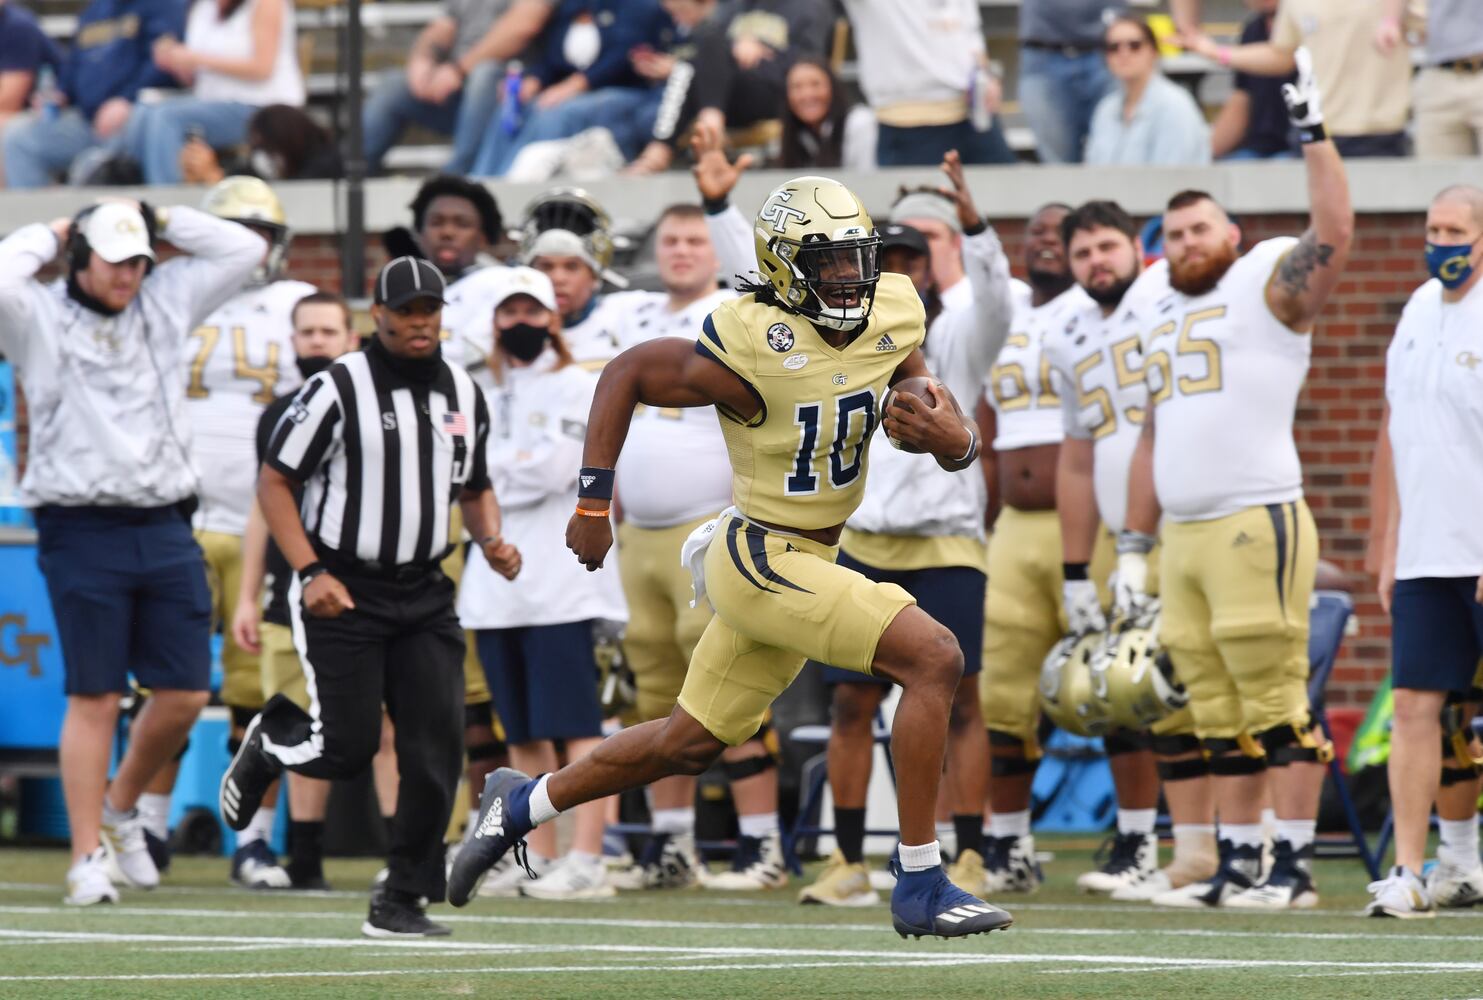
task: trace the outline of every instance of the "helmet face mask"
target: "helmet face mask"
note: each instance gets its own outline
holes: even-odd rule
[[[1095,675],[1092,667],[1104,637],[1096,632],[1080,636],[1068,635],[1058,642],[1043,662],[1039,686],[1040,703],[1043,711],[1059,728],[1078,735],[1095,737],[1104,735],[1113,727],[1105,712],[1105,704],[1095,696]]]
[[[271,246],[264,262],[252,273],[248,286],[259,286],[277,280],[284,264],[292,237],[281,202],[269,186],[259,178],[247,176],[232,176],[224,179],[209,190],[202,202],[202,209],[217,216],[264,232]]]
[[[598,276],[618,284],[610,270],[614,254],[611,219],[601,205],[583,190],[576,188],[558,188],[542,195],[527,206],[521,233],[521,260],[528,265],[536,254],[538,237],[543,233],[554,230],[570,233],[581,243],[581,255]]]
[[[1134,729],[1142,729],[1188,704],[1188,694],[1173,672],[1172,662],[1157,641],[1157,620],[1145,624],[1129,624],[1110,632],[1099,649],[1092,665],[1094,694],[1106,716],[1117,726]]]
[[[852,191],[836,181],[820,177],[800,177],[783,184],[767,198],[755,224],[756,249],[759,273],[774,291],[779,307],[807,318],[817,326],[854,333],[867,323],[879,277],[879,238],[868,214]]]

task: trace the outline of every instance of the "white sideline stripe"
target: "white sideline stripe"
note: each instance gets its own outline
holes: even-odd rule
[[[848,932],[890,932],[887,922],[837,924],[683,921],[671,921],[647,919],[536,917],[448,914],[439,913],[438,921],[454,924],[609,927],[635,929],[749,931],[790,930]],[[1217,929],[1185,928],[1116,929],[1112,928],[1028,928],[1020,926],[1013,930],[1015,937],[1034,935],[1102,937],[1138,937],[1157,936],[1226,939],[1297,939],[1319,941],[1396,941],[1402,935],[1379,933],[1264,931],[1222,931]],[[237,921],[243,918],[239,912],[203,909],[113,906],[88,911],[99,916],[149,916],[209,918]],[[348,911],[253,911],[251,916],[275,919],[354,919],[358,914]],[[1483,935],[1445,934],[1406,934],[1404,940],[1455,943],[1483,943]],[[0,907],[0,914],[76,914],[75,907],[12,905]],[[352,893],[355,898],[364,899],[365,893]]]

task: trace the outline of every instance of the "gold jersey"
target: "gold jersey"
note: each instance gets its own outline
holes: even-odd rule
[[[844,522],[861,503],[868,461],[869,441],[879,422],[879,406],[894,370],[925,338],[925,311],[909,278],[889,272],[881,275],[866,327],[844,348],[832,348],[808,320],[748,295],[720,304],[705,321],[696,350],[730,369],[748,384],[760,407],[749,422],[722,408],[722,428],[731,460],[734,502],[744,515],[773,524],[804,529],[824,529]]]

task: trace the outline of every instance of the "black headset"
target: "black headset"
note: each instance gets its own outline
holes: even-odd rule
[[[92,249],[83,232],[83,226],[88,217],[100,207],[101,203],[85,207],[74,217],[70,224],[64,250],[69,277],[88,266]],[[156,249],[157,234],[155,210],[148,203],[140,202],[140,212],[146,229],[147,239],[151,249]],[[156,261],[146,259],[146,275],[152,271]]]

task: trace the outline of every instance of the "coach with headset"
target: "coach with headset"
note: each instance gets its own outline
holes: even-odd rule
[[[109,857],[130,885],[151,889],[160,878],[147,850],[135,803],[156,770],[179,751],[208,696],[210,601],[200,553],[189,524],[198,482],[190,462],[179,355],[191,330],[244,284],[266,251],[265,241],[244,227],[189,208],[156,209],[119,199],[90,206],[74,218],[24,226],[0,243],[0,350],[17,368],[30,413],[28,464],[20,489],[24,504],[35,509],[40,567],[46,579],[64,657],[67,709],[60,738],[60,764],[73,848],[65,902],[82,906],[119,898],[109,876]],[[130,675],[154,691],[110,785],[108,771],[119,706]],[[155,232],[186,253],[156,268]],[[45,285],[35,276],[61,253],[66,274]]]

